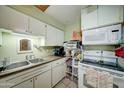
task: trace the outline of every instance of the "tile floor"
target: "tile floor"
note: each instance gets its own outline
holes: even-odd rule
[[[77,88],[77,84],[73,81],[67,78],[65,78],[59,82],[54,88]]]

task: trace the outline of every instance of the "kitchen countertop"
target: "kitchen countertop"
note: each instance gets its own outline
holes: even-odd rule
[[[0,72],[0,78],[2,78],[6,76],[14,74],[25,70],[33,68],[39,66],[46,64],[59,59],[63,58],[65,57],[52,56],[48,56],[43,58],[44,60],[44,61],[40,63],[41,62],[37,63],[32,63],[28,65],[21,67],[16,68],[8,70],[7,70]]]

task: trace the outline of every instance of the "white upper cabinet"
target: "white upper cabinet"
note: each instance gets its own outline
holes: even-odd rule
[[[92,28],[97,26],[97,10],[98,12],[97,6],[91,6],[87,8],[82,10],[81,20],[82,18],[81,22],[82,26],[82,30],[85,29]]]
[[[38,20],[31,17],[29,17],[29,33],[30,31],[33,35],[40,36],[45,36],[45,23],[42,22]]]
[[[84,9],[82,9],[81,20],[82,30],[87,29],[89,29],[97,27],[109,25],[117,23],[119,23],[123,22],[123,17],[124,19],[123,14],[123,6],[119,5],[101,5],[97,6],[90,6]]]
[[[47,31],[46,36],[46,45],[49,46],[53,46],[57,45],[57,39],[56,41],[57,33],[57,29],[49,25],[48,24],[46,29],[47,29],[46,33]]]
[[[57,44],[58,46],[62,46],[64,41],[64,32],[60,30],[58,30],[57,33]]]
[[[2,44],[2,32],[0,30],[0,47]]]
[[[47,24],[46,31],[46,46],[62,46],[64,41],[64,32],[52,26],[48,25]]]
[[[115,5],[108,5],[110,6],[106,5],[101,5],[99,6],[98,7],[98,22],[99,26],[103,25],[107,25],[116,23],[123,22],[123,6]]]
[[[11,30],[18,32],[27,32],[28,30],[28,16],[25,15],[17,11],[6,6],[0,6],[0,28],[3,28]]]

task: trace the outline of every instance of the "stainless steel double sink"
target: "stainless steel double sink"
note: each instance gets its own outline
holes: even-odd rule
[[[35,58],[37,59],[34,59],[26,61],[15,63],[13,63],[5,67],[5,70],[9,70],[20,67],[26,66],[32,63],[36,64],[34,63],[40,63],[44,61],[44,59],[39,58]]]

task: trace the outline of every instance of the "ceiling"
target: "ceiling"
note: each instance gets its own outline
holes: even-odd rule
[[[54,17],[56,19],[62,23],[66,25],[72,24],[73,23],[78,20],[80,20],[80,14],[81,16],[80,12],[81,14],[81,8],[85,8],[87,6],[85,5],[50,5],[44,12],[50,16]]]
[[[36,7],[42,11],[44,12],[49,6],[50,5],[35,5],[35,7]]]

